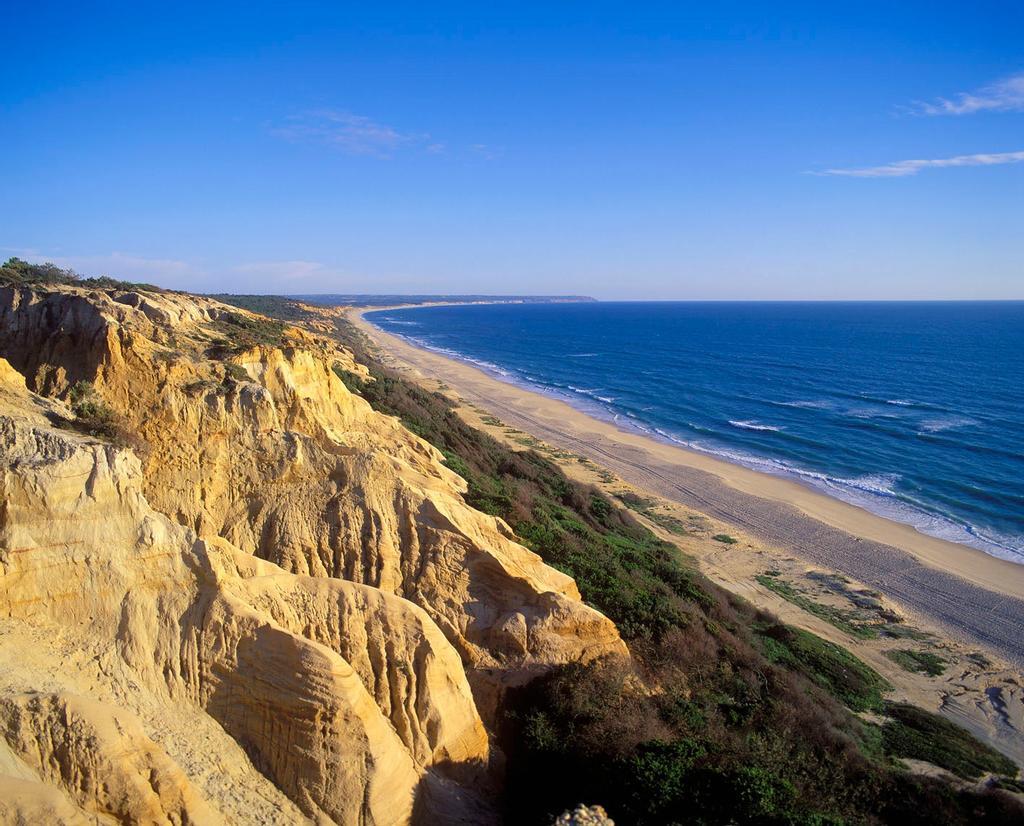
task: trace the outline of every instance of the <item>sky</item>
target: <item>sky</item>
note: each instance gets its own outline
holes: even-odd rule
[[[52,261],[87,275],[106,275],[202,292],[584,294],[607,299],[1024,299],[1024,3],[970,3],[575,3],[59,3],[6,1],[0,88],[0,256]]]

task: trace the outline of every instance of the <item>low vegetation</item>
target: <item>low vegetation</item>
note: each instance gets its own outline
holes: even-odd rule
[[[856,612],[841,609],[831,605],[815,601],[791,584],[779,578],[777,574],[765,573],[754,578],[759,584],[804,610],[822,619],[851,636],[863,639],[875,638],[878,634],[876,624],[863,621]]]
[[[239,383],[249,381],[249,376],[245,369],[240,365],[228,362],[224,365],[225,373],[225,383]]]
[[[314,316],[298,302],[281,298],[277,296],[259,295],[235,295],[214,294],[207,296],[227,304],[280,320],[290,322],[302,321],[310,319]]]
[[[614,494],[616,498],[629,509],[642,515],[660,527],[675,535],[684,536],[691,532],[686,523],[676,517],[658,510],[657,501],[627,491]]]
[[[884,706],[883,695],[892,687],[875,671],[845,649],[803,630],[781,625],[775,625],[759,630],[761,650],[769,661],[802,673],[810,680],[827,691],[854,711],[882,711]]]
[[[902,704],[888,704],[884,712],[890,718],[881,728],[886,751],[895,757],[923,760],[945,769],[964,779],[975,779],[987,774],[1016,776],[1017,768],[1013,761],[979,741],[971,734],[948,720],[912,705]]]
[[[213,329],[224,337],[210,348],[210,356],[217,358],[223,358],[246,351],[258,346],[275,347],[284,346],[286,342],[286,325],[280,320],[231,312],[226,314],[212,325]]]
[[[75,285],[99,289],[140,290],[155,292],[167,292],[164,289],[147,283],[122,281],[105,276],[86,278],[69,268],[63,268],[51,263],[33,264],[12,256],[0,268],[0,284],[11,286]]]
[[[935,653],[910,649],[899,649],[885,652],[885,656],[895,662],[907,671],[914,673],[923,673],[929,676],[940,676],[945,670],[947,661]]]
[[[62,419],[58,424],[110,442],[118,446],[133,448],[140,455],[144,455],[147,447],[140,437],[127,427],[122,417],[103,401],[91,383],[86,381],[78,381],[69,389],[67,401],[74,415],[74,420]]]

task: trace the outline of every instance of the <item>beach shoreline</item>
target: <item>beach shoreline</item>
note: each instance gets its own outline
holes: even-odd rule
[[[908,612],[920,616],[960,642],[980,645],[1017,667],[1024,665],[1024,644],[1018,631],[1024,627],[1024,566],[994,557],[976,549],[922,534],[911,526],[890,520],[786,478],[766,474],[681,446],[662,442],[591,416],[561,400],[499,379],[474,366],[415,345],[372,324],[363,314],[396,308],[358,308],[348,314],[353,323],[403,368],[451,387],[463,399],[550,444],[578,453],[618,474],[624,481],[726,523],[812,564],[832,569],[875,588]]]

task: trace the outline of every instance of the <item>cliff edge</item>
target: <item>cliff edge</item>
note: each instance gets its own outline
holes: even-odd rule
[[[333,368],[360,372],[350,353],[330,341],[197,296],[146,291],[94,290],[71,286],[0,288],[0,435],[4,456],[0,518],[0,694],[0,821],[9,822],[338,823],[486,822],[493,817],[485,794],[495,756],[487,730],[504,691],[557,664],[626,652],[611,621],[581,602],[574,582],[518,543],[506,525],[465,505],[463,479],[446,468],[439,452],[347,390]]]

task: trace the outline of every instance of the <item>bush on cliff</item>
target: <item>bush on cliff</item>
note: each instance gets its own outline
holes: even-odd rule
[[[67,400],[75,416],[74,420],[62,420],[60,424],[91,436],[97,437],[121,447],[130,447],[143,458],[149,448],[139,435],[127,427],[123,419],[99,396],[91,382],[78,381],[69,389]]]
[[[41,264],[32,264],[16,257],[10,257],[0,268],[0,282],[17,285],[44,285],[76,283],[80,277],[70,269],[61,268],[49,262]]]
[[[52,263],[33,264],[12,256],[0,268],[0,284],[18,286],[77,285],[99,289],[144,290],[154,292],[168,292],[164,289],[148,283],[122,281],[106,276],[84,278],[70,268],[62,268]]]
[[[280,347],[285,345],[286,325],[279,320],[245,315],[238,313],[226,313],[212,324],[213,329],[224,336],[222,340],[215,342],[207,352],[211,357],[221,359],[246,351],[258,346],[271,347]]]

